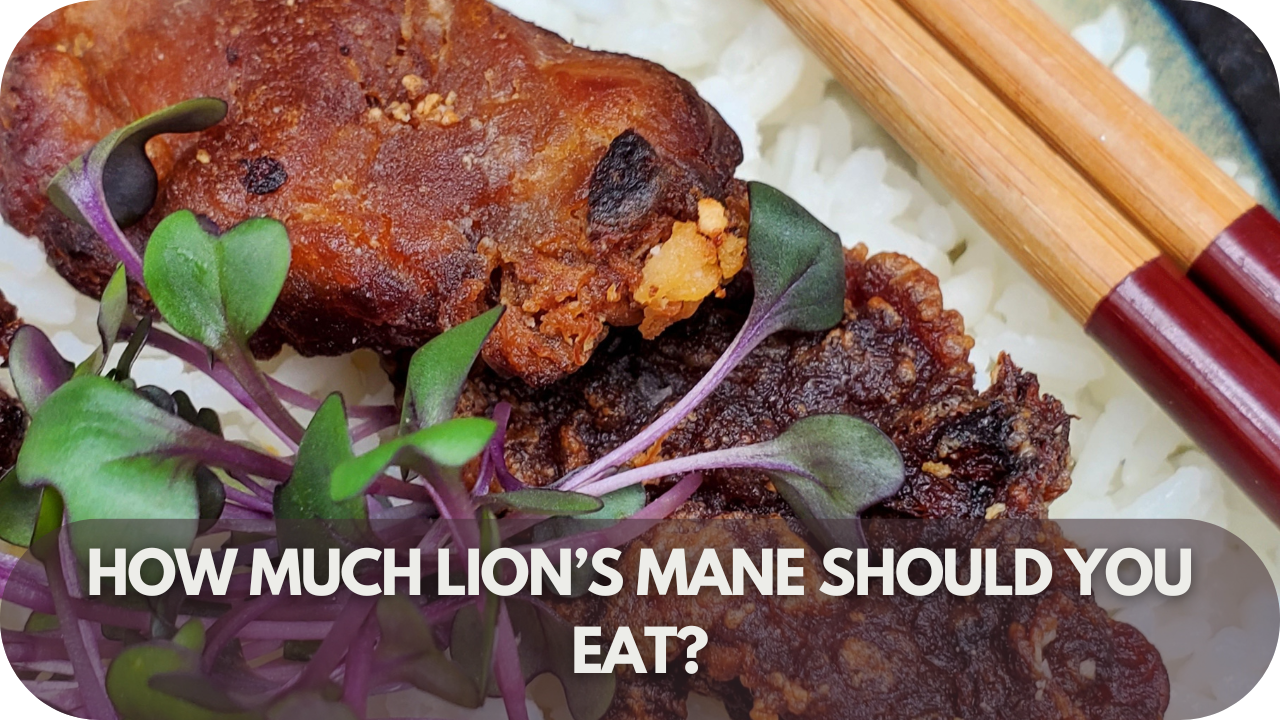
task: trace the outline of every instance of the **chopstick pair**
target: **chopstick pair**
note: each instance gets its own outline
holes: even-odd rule
[[[1233,276],[1232,253],[1239,248],[1268,257],[1251,227],[1266,224],[1229,179],[1201,172],[1192,156],[1199,152],[1173,130],[1174,140],[1151,138],[1159,122],[1087,143],[1094,126],[1074,127],[1086,110],[1104,102],[1091,98],[1053,101],[1059,94],[1091,92],[1089,74],[1069,89],[1063,89],[1048,68],[1077,68],[1083,51],[1068,38],[1054,40],[1021,0],[769,0],[770,4],[827,63],[839,80],[910,154],[927,166],[976,218],[1176,420],[1276,522],[1280,525],[1280,366],[1216,304],[1188,280],[1148,237],[1178,230],[1184,261],[1210,263],[1201,277]],[[1127,166],[1128,157],[1105,152],[1122,139],[1130,143],[1173,143],[1136,155],[1148,165]],[[1104,194],[1098,186],[1113,186],[1085,175],[1089,167],[1146,181]],[[1263,303],[1251,290],[1230,295],[1264,317],[1280,317],[1274,297]],[[1046,107],[1026,120],[1014,107]],[[1211,255],[1203,249],[1221,236],[1229,239]],[[1166,157],[1164,148],[1183,145],[1177,158]],[[1127,112],[1146,114],[1134,97]],[[1002,98],[987,85],[1007,88]],[[1201,201],[1201,209],[1191,213],[1193,198]],[[994,79],[979,77],[984,64]],[[1157,173],[1177,173],[1177,183]],[[980,69],[977,75],[958,56]]]
[[[1142,100],[1105,66],[1087,53],[1031,0],[897,0],[910,13],[957,56],[1060,153],[1066,156],[1209,296],[1276,359],[1280,360],[1280,223],[1150,104]]]

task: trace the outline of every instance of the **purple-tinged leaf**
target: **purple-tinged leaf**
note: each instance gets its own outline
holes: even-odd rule
[[[810,332],[828,330],[842,319],[845,290],[844,258],[839,236],[816,219],[794,200],[775,188],[759,182],[748,183],[750,205],[749,265],[752,275],[754,298],[750,316],[765,335],[785,329]],[[746,325],[754,325],[750,317]]]
[[[376,614],[382,637],[376,653],[380,665],[388,666],[392,677],[462,707],[475,708],[483,705],[484,695],[472,678],[442,652],[436,642],[433,628],[428,624],[421,611],[409,598],[398,596],[384,596],[379,600]]]
[[[150,316],[144,316],[136,325],[131,333],[128,341],[114,370],[108,374],[110,378],[119,382],[129,379],[132,368],[136,360],[147,341],[152,327],[153,322]]]
[[[862,511],[891,497],[901,488],[906,476],[901,455],[891,440],[876,427],[863,420],[844,415],[815,415],[797,421],[774,440],[752,445],[730,448],[655,463],[610,476],[583,489],[588,492],[600,494],[670,475],[706,470],[732,468],[757,470],[770,475],[782,496],[811,529],[830,545],[859,546],[862,538],[850,534],[848,529],[856,525],[844,521],[858,518]]]
[[[97,324],[100,341],[100,359],[92,372],[100,372],[118,337],[128,311],[128,291],[126,274],[121,264],[113,274],[101,296]]]
[[[98,547],[186,547],[195,536],[200,515],[196,470],[202,464],[267,476],[289,471],[286,463],[228,442],[206,432],[161,409],[120,384],[93,375],[73,379],[49,396],[34,414],[18,458],[17,473],[25,486],[55,486],[64,499],[69,521],[166,519],[168,523],[140,523],[130,527],[129,538],[115,538],[127,544]],[[80,528],[72,528],[78,549],[84,549],[79,539]]]
[[[46,190],[52,204],[71,219],[94,229],[124,265],[128,275],[136,281],[142,282],[142,263],[136,251],[120,229],[137,223],[151,209],[158,191],[158,176],[145,151],[147,141],[159,134],[198,132],[221,122],[227,111],[227,104],[215,98],[201,98],[183,102],[156,112],[110,134],[94,146],[88,153],[75,159],[55,175]]]
[[[11,342],[9,360],[11,376],[19,398],[30,414],[34,413],[51,394],[72,378],[75,368],[73,364],[62,357],[44,332],[32,325],[22,325],[16,332]]]
[[[44,489],[24,487],[18,480],[16,473],[11,469],[0,476],[0,540],[19,547],[28,547],[32,539]]]

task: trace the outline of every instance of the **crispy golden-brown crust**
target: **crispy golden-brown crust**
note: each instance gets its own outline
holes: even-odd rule
[[[1002,356],[993,386],[978,394],[967,354],[971,346],[958,313],[944,310],[936,277],[913,261],[893,253],[871,256],[862,247],[846,252],[847,303],[844,321],[825,334],[786,334],[769,339],[740,365],[729,378],[644,459],[650,461],[772,439],[796,420],[813,414],[842,413],[866,418],[890,435],[903,453],[908,480],[898,495],[876,509],[876,513],[914,517],[1045,517],[1049,503],[1069,488],[1069,417],[1056,399],[1040,395],[1036,379]],[[483,416],[500,399],[513,404],[505,454],[513,472],[528,483],[545,484],[619,446],[683,396],[726,348],[742,322],[750,298],[743,294],[706,308],[650,343],[629,332],[618,332],[579,373],[541,391],[480,372],[465,389],[460,412]],[[684,514],[716,515],[728,511],[785,512],[785,507],[760,474],[716,471]]]
[[[288,343],[305,353],[334,354],[365,346],[385,351],[412,347],[502,301],[509,308],[484,356],[497,370],[542,385],[582,365],[612,326],[635,325],[644,313],[632,296],[648,251],[669,236],[675,221],[697,221],[697,200],[709,196],[728,205],[732,230],[744,231],[745,189],[731,177],[742,156],[737,137],[687,83],[652,63],[624,56],[585,51],[479,0],[315,0],[282,4],[249,0],[97,0],[56,11],[25,35],[6,69],[0,101],[0,208],[12,226],[43,239],[53,265],[82,291],[98,294],[114,266],[101,242],[57,214],[42,192],[56,170],[117,126],[193,95],[229,100],[230,115],[222,125],[198,135],[161,137],[148,146],[162,179],[158,205],[129,235],[139,245],[161,217],[176,209],[191,209],[226,227],[255,215],[283,220],[294,243],[293,266],[277,309],[254,343],[261,355]]]

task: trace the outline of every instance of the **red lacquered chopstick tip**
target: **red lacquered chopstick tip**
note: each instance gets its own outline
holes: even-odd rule
[[[1188,276],[1275,357],[1280,358],[1280,223],[1266,208],[1255,206],[1232,223],[1202,252],[1188,270]]]
[[[1275,522],[1280,523],[1280,367],[1210,300],[1181,276],[1170,260],[1160,257],[1135,270],[1097,306],[1085,328],[1154,399],[1166,408],[1199,445],[1221,465]]]

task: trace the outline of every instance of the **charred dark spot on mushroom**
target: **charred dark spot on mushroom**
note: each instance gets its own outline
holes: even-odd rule
[[[588,198],[588,220],[590,224],[621,232],[633,230],[634,226],[642,222],[660,196],[661,165],[654,147],[642,136],[633,130],[627,130],[614,139],[594,170],[590,182]]]
[[[27,414],[17,399],[9,396],[4,390],[0,388],[0,476],[13,467],[16,462],[17,456],[25,434],[27,423]]]
[[[246,172],[241,181],[247,192],[256,195],[266,195],[274,192],[284,185],[289,177],[282,163],[273,158],[265,156],[251,160],[243,160],[239,162]]]
[[[4,295],[0,291],[0,366],[6,363],[11,342],[14,334],[22,323],[14,306],[8,302]]]

